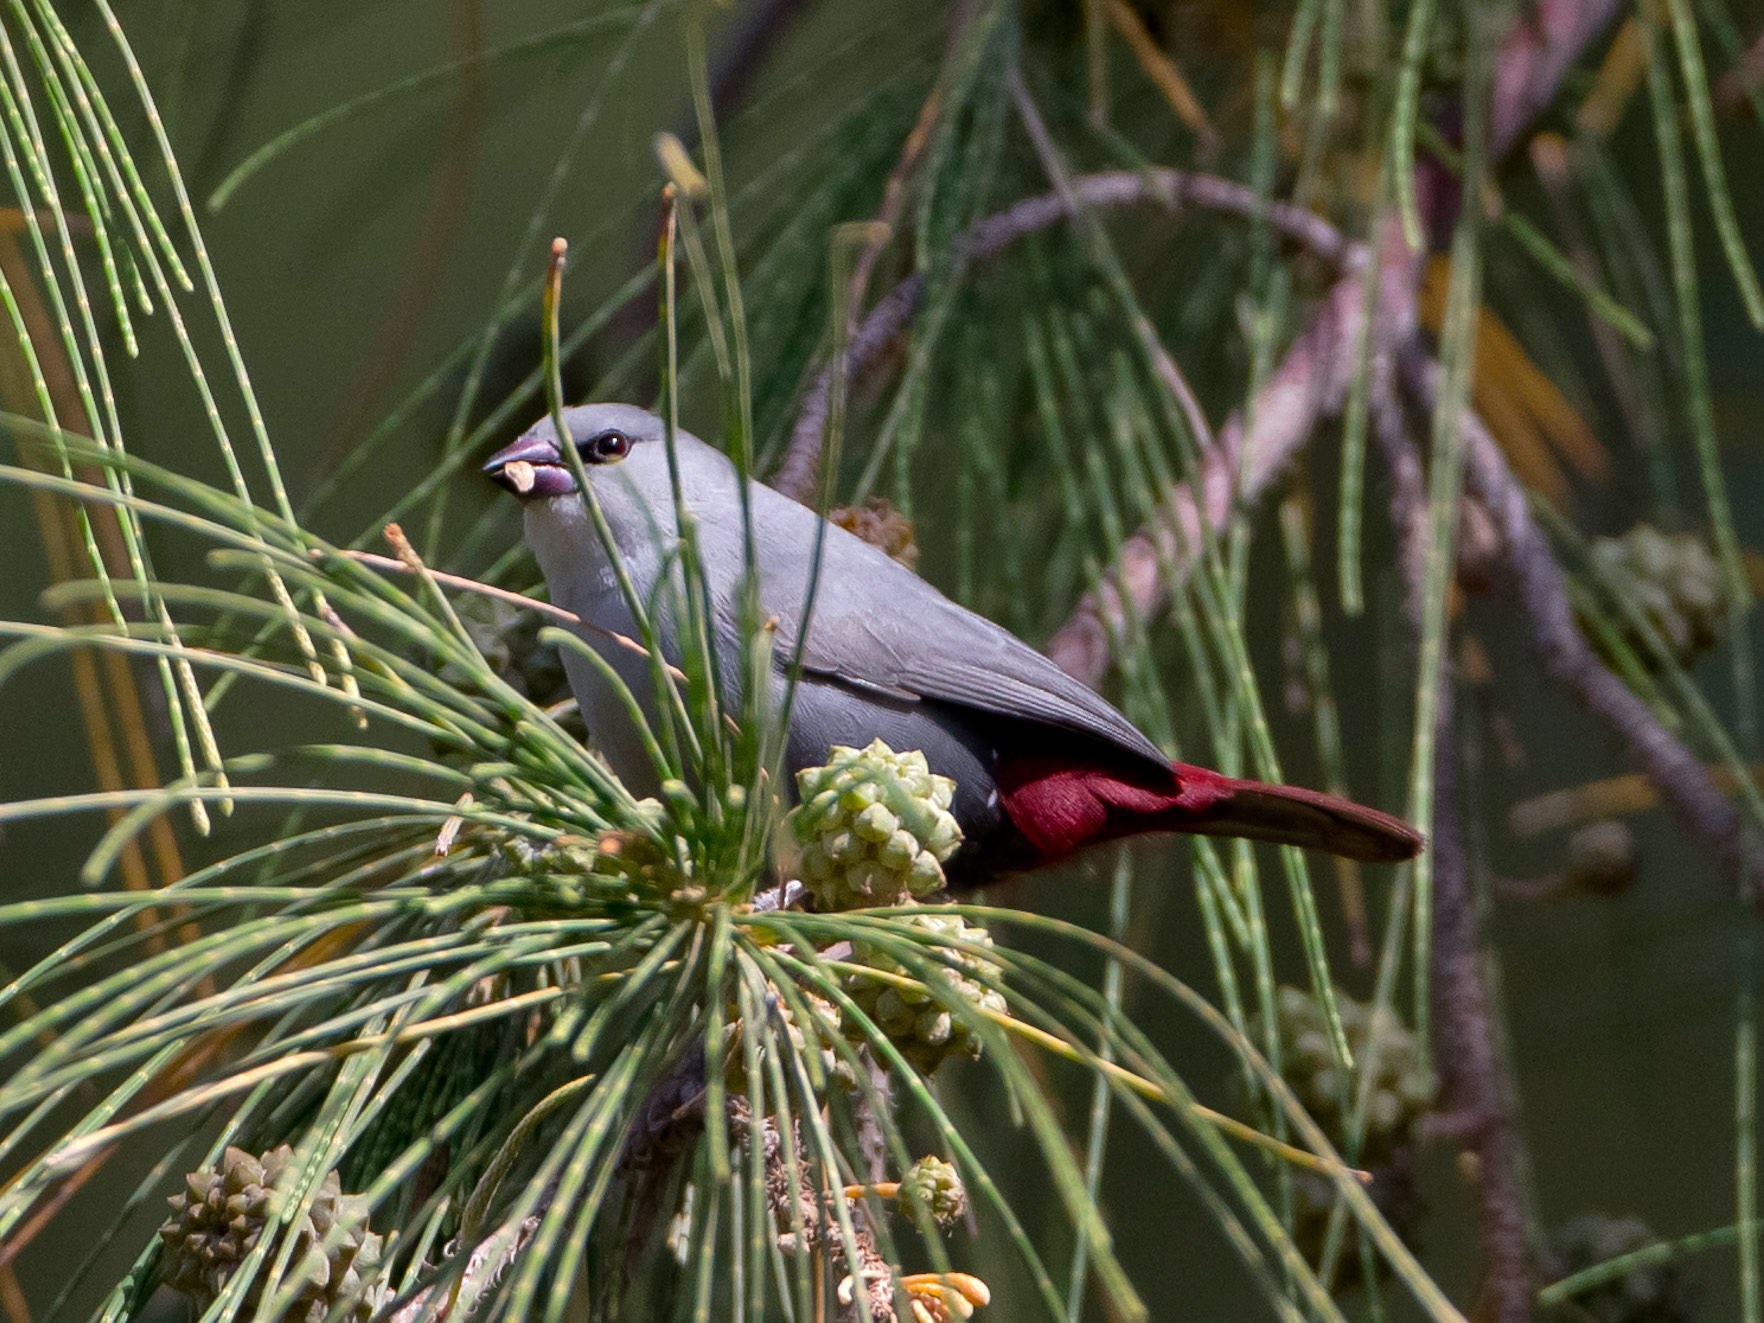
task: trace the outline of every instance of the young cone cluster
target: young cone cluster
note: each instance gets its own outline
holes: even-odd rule
[[[955,789],[952,780],[931,773],[924,755],[915,751],[897,754],[879,738],[862,750],[834,745],[827,765],[803,769],[796,775],[800,802],[785,821],[800,850],[801,881],[823,911],[910,903],[943,888],[942,865],[960,844],[961,831],[949,809]]]
[[[240,1265],[261,1240],[271,1216],[277,1211],[295,1154],[286,1143],[256,1159],[236,1147],[227,1147],[219,1168],[196,1171],[186,1177],[186,1192],[169,1198],[174,1214],[158,1230],[164,1245],[167,1283],[188,1296],[203,1311],[221,1294]],[[366,1198],[342,1193],[337,1171],[327,1172],[303,1217],[278,1234],[295,1238],[284,1282],[299,1285],[287,1319],[318,1323],[342,1305],[350,1309],[342,1317],[364,1322],[373,1316],[383,1293],[377,1284],[383,1240],[367,1229]],[[261,1300],[261,1276],[245,1299],[254,1308]]]
[[[497,844],[509,873],[544,880],[555,890],[554,903],[562,910],[578,909],[594,894],[604,896],[609,887],[620,887],[639,896],[678,894],[684,883],[672,858],[655,836],[639,831],[607,831],[596,840],[568,836],[549,843],[513,833],[501,837]],[[637,802],[640,815],[659,829],[666,813],[658,801],[648,799]]]
[[[956,1167],[934,1155],[927,1155],[914,1163],[900,1179],[897,1198],[902,1208],[910,1213],[917,1208],[924,1208],[939,1226],[948,1226],[964,1215],[968,1206],[965,1188]]]
[[[942,865],[961,844],[961,831],[949,809],[955,787],[950,779],[931,773],[922,752],[897,753],[879,738],[863,749],[833,746],[827,765],[803,769],[797,776],[800,804],[786,819],[787,834],[798,844],[802,882],[821,911],[910,904],[943,888]],[[846,979],[846,991],[920,1073],[930,1073],[950,1055],[978,1056],[979,1044],[952,1005],[955,1000],[989,1011],[1004,1011],[1004,999],[985,984],[997,982],[998,968],[974,955],[937,942],[923,942],[925,953],[938,967],[928,970],[922,960],[912,968],[888,954],[888,943],[856,941],[849,960],[878,971],[881,977],[855,972]],[[936,938],[990,947],[990,935],[953,913],[906,916],[897,921]],[[859,1037],[857,1027],[847,1024],[847,1033]]]
[[[1335,997],[1350,1051],[1357,1065],[1364,1066],[1376,1037],[1377,1060],[1365,1117],[1365,1128],[1357,1154],[1347,1150],[1350,1109],[1357,1104],[1358,1079],[1343,1081],[1335,1068],[1322,1008],[1311,992],[1284,985],[1276,994],[1276,1031],[1280,1042],[1282,1075],[1340,1153],[1373,1173],[1369,1194],[1395,1230],[1406,1240],[1413,1238],[1424,1211],[1414,1184],[1413,1157],[1417,1124],[1432,1108],[1438,1085],[1424,1062],[1419,1039],[1389,1008],[1376,1009],[1336,990]],[[1301,1170],[1294,1174],[1295,1219],[1294,1238],[1301,1251],[1315,1263],[1322,1250],[1338,1193],[1330,1180],[1316,1173]],[[1334,1285],[1344,1290],[1361,1284],[1361,1260],[1356,1253],[1342,1259]],[[1252,1037],[1260,1040],[1261,1024],[1252,1021]]]
[[[1668,535],[1643,522],[1619,538],[1596,538],[1589,553],[1593,566],[1612,593],[1634,604],[1651,624],[1676,662],[1684,666],[1718,643],[1728,627],[1728,609],[1719,566],[1703,539],[1692,533]],[[1645,662],[1652,654],[1636,631],[1620,620],[1619,626],[1625,642]]]
[[[799,988],[798,994],[806,1005],[810,1025],[805,1029],[800,1018],[781,997],[767,1011],[776,1017],[775,1029],[780,1029],[788,1039],[795,1054],[806,1054],[812,1050],[818,1055],[823,1078],[851,1093],[859,1088],[855,1069],[832,1045],[841,1031],[841,1018],[838,1007]],[[725,1085],[731,1094],[741,1096],[749,1093],[749,1080],[742,1037],[746,1028],[732,1005],[723,1027]]]
[[[1380,1166],[1395,1148],[1408,1144],[1415,1123],[1431,1109],[1438,1084],[1423,1062],[1420,1042],[1390,1008],[1375,1008],[1337,990],[1335,996],[1349,1048],[1357,1063],[1364,1063],[1376,1036],[1377,1063],[1359,1155],[1362,1165]],[[1276,1018],[1282,1053],[1282,1073],[1305,1106],[1338,1147],[1345,1143],[1347,1128],[1341,1085],[1330,1049],[1322,1007],[1310,992],[1284,985],[1277,991]],[[1350,1080],[1348,1106],[1357,1089]]]
[[[942,865],[960,845],[961,831],[950,811],[955,783],[931,773],[922,752],[897,753],[879,738],[864,749],[834,746],[827,764],[798,772],[799,806],[785,818],[783,836],[795,848],[802,885],[819,912],[911,904],[944,888]],[[987,931],[948,912],[895,916],[868,938],[853,938],[844,961],[857,967],[843,978],[846,995],[919,1074],[930,1074],[951,1054],[978,1055],[979,1043],[966,1020],[977,1010],[1004,1012],[997,966],[958,945],[990,948]],[[966,1211],[966,1194],[956,1168],[933,1156],[915,1163],[895,1186],[851,1187],[847,1194],[893,1195],[902,1212],[949,1226]],[[985,1282],[966,1273],[895,1275],[894,1286],[909,1299],[913,1323],[957,1323],[991,1300]],[[785,1030],[797,1050],[819,1051],[830,1081],[855,1089],[857,1082],[826,1046],[830,1030],[867,1043],[873,1030],[804,992],[813,1026],[803,1027],[800,1015],[785,1015]],[[741,1025],[732,1018],[724,1039],[730,1088],[744,1092]],[[849,1313],[863,1276],[847,1274],[835,1294]]]
[[[951,1009],[950,1001],[958,999],[977,1010],[1002,1014],[1007,1008],[1003,997],[993,988],[964,975],[964,971],[997,982],[998,967],[969,952],[941,945],[931,949],[947,966],[933,970],[911,970],[890,956],[882,944],[854,941],[852,960],[884,974],[911,980],[918,986],[905,986],[893,980],[855,972],[846,978],[847,992],[918,1072],[928,1075],[952,1055],[979,1056],[980,1045],[966,1022]],[[898,921],[950,941],[990,947],[992,939],[984,928],[968,924],[958,914],[919,914]]]

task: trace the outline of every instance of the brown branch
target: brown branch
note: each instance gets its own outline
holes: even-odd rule
[[[1158,167],[1141,172],[1108,171],[1072,179],[1072,191],[1081,204],[1102,209],[1153,202],[1175,211],[1184,206],[1241,217],[1265,219],[1278,233],[1339,267],[1352,263],[1357,247],[1329,222],[1301,208],[1260,198],[1253,188],[1214,176]],[[959,267],[993,258],[1019,239],[1047,229],[1069,218],[1072,212],[1060,190],[1022,200],[972,226],[954,244]],[[833,374],[831,364],[818,373],[798,413],[789,448],[771,485],[800,502],[813,497]],[[859,378],[916,316],[925,292],[924,273],[916,273],[899,282],[874,307],[848,341],[843,367],[847,379]]]
[[[1199,546],[1202,519],[1219,528],[1237,506],[1255,501],[1311,437],[1318,422],[1340,410],[1367,324],[1367,274],[1339,233],[1325,226],[1336,242],[1336,262],[1346,269],[1258,395],[1248,416],[1239,410],[1201,454],[1194,482],[1173,488],[1161,516],[1124,543],[1109,575],[1053,639],[1048,654],[1068,672],[1095,685],[1110,662],[1110,629],[1129,598],[1142,619],[1154,613]],[[1449,724],[1439,740],[1440,812],[1436,821],[1436,990],[1459,1094],[1479,1122],[1476,1143],[1483,1162],[1482,1227],[1488,1279],[1497,1319],[1511,1323],[1531,1317],[1531,1297],[1515,1136],[1478,955],[1476,922],[1456,820],[1455,780]],[[1623,731],[1700,839],[1721,858],[1738,856],[1737,816],[1711,790],[1685,752],[1630,692],[1598,664],[1574,629],[1561,577],[1487,431],[1472,417],[1465,427],[1469,493],[1490,507],[1552,673],[1572,684],[1599,714]],[[1491,88],[1490,144],[1496,156],[1508,149],[1552,99],[1563,74],[1602,30],[1616,8],[1612,0],[1538,0],[1502,42]],[[1388,356],[1412,344],[1419,257],[1386,228],[1372,309],[1374,384],[1384,383],[1375,425],[1386,442],[1401,425]],[[854,375],[909,323],[923,294],[922,277],[914,276],[891,292],[865,321],[838,370]],[[1057,194],[1023,202],[965,234],[957,257],[967,262],[1068,214],[1070,204]],[[800,413],[783,477],[814,477],[831,374],[823,370]],[[1143,200],[1145,193],[1104,201],[1093,176],[1072,182],[1076,196],[1093,206]],[[1416,464],[1398,482],[1398,498],[1420,510],[1419,470]],[[1449,694],[1442,696],[1442,717],[1449,722]]]
[[[852,1276],[851,1299],[839,1302],[839,1323],[859,1323],[856,1280],[863,1280],[872,1323],[895,1323],[895,1274],[877,1250],[875,1234],[852,1203],[853,1239],[862,1270],[855,1273],[848,1263],[846,1241],[838,1221],[836,1196],[831,1184],[818,1183],[794,1119],[790,1138],[798,1157],[797,1179],[792,1181],[783,1138],[775,1117],[767,1114],[756,1127],[747,1097],[733,1092],[725,1096],[727,1130],[732,1143],[744,1147],[759,1142],[767,1202],[779,1233],[778,1248],[790,1254],[812,1254],[827,1270],[817,1290]],[[704,1052],[695,1044],[649,1094],[621,1155],[621,1170],[636,1188],[636,1207],[628,1234],[625,1269],[628,1278],[650,1239],[659,1214],[661,1194],[672,1187],[667,1177],[698,1141],[705,1123]],[[878,1164],[873,1178],[880,1181],[883,1168]],[[886,1100],[888,1087],[884,1076],[881,1097]],[[802,1227],[800,1242],[794,1228]],[[830,947],[822,957],[836,954]]]
[[[713,118],[720,124],[730,118],[768,58],[788,34],[798,18],[810,7],[810,0],[766,0],[741,8],[739,25],[722,37],[710,78]],[[696,140],[697,120],[689,111],[683,118],[679,135],[690,147]]]
[[[1495,1323],[1525,1323],[1532,1313],[1532,1273],[1525,1232],[1528,1216],[1518,1164],[1519,1148],[1490,992],[1483,976],[1481,932],[1463,844],[1454,723],[1454,694],[1448,662],[1440,678],[1434,760],[1434,803],[1430,849],[1433,868],[1432,995],[1436,1009],[1436,1057],[1442,1064],[1451,1112],[1432,1127],[1435,1138],[1448,1138],[1477,1157],[1485,1295]],[[1398,537],[1405,615],[1417,641],[1421,632],[1426,559],[1429,545],[1428,510],[1421,460],[1391,358],[1374,364],[1370,420],[1392,476],[1391,513]]]
[[[1459,1138],[1479,1159],[1478,1191],[1486,1289],[1494,1320],[1521,1323],[1532,1317],[1533,1277],[1525,1233],[1527,1218],[1516,1135],[1490,993],[1484,979],[1479,923],[1461,838],[1450,684],[1442,679],[1435,768],[1435,808],[1431,846],[1434,868],[1433,993],[1438,1010],[1439,1050],[1457,1112],[1471,1121]],[[1464,443],[1467,502],[1474,500],[1496,528],[1501,561],[1528,616],[1546,668],[1619,732],[1702,844],[1719,859],[1737,862],[1740,845],[1738,818],[1690,754],[1633,693],[1599,661],[1574,624],[1564,577],[1530,511],[1526,496],[1481,419],[1467,409],[1459,423]],[[1393,474],[1392,515],[1399,534],[1406,606],[1412,623],[1418,625],[1426,508],[1420,459],[1386,365],[1374,369],[1372,422]],[[1401,379],[1418,406],[1432,410],[1439,391],[1440,367],[1412,345],[1399,359]]]
[[[896,1323],[894,1272],[877,1250],[873,1232],[856,1217],[856,1206],[851,1207],[853,1242],[860,1263],[854,1268],[848,1259],[846,1239],[838,1222],[835,1191],[818,1187],[811,1176],[811,1163],[799,1159],[797,1181],[791,1181],[782,1134],[774,1117],[767,1116],[758,1127],[765,1176],[766,1198],[778,1228],[803,1227],[800,1243],[794,1229],[779,1231],[778,1247],[790,1254],[809,1254],[827,1265],[826,1280],[841,1285],[850,1277],[846,1297],[838,1300],[839,1323],[858,1323],[862,1316],[859,1283],[872,1323]],[[730,1098],[731,1134],[745,1144],[753,1143],[753,1127],[742,1099]],[[803,1152],[800,1134],[793,1119],[793,1139],[799,1156]]]
[[[603,637],[618,646],[646,658],[650,655],[648,649],[636,640],[583,619],[577,615],[553,604],[466,577],[432,569],[426,566],[414,566],[396,558],[350,549],[343,549],[335,553],[344,558],[382,571],[423,575],[439,584],[511,604],[532,611],[557,624]],[[679,682],[686,682],[685,674],[675,665],[664,663],[669,674]],[[314,559],[321,559],[328,553],[316,550],[311,553]],[[388,530],[395,529],[398,525],[387,525]]]
[[[1690,750],[1658,721],[1650,707],[1600,661],[1574,623],[1564,575],[1530,512],[1527,497],[1482,421],[1468,410],[1461,421],[1467,490],[1483,503],[1500,534],[1504,562],[1531,623],[1533,637],[1546,670],[1623,739],[1632,758],[1654,782],[1683,827],[1728,873],[1745,876],[1764,898],[1764,858],[1744,855],[1741,818]],[[1429,405],[1438,392],[1438,365],[1413,352],[1400,362],[1404,384],[1421,403]]]
[[[1486,1292],[1498,1323],[1522,1323],[1532,1317],[1533,1283],[1525,1232],[1527,1215],[1518,1165],[1518,1145],[1490,993],[1484,980],[1479,923],[1461,839],[1450,685],[1442,678],[1435,768],[1433,993],[1439,1012],[1440,1060],[1445,1061],[1456,1108],[1475,1122],[1463,1137],[1480,1159],[1479,1194]],[[1696,840],[1725,866],[1738,869],[1742,849],[1739,818],[1694,757],[1625,684],[1600,662],[1574,623],[1564,575],[1531,514],[1527,497],[1485,424],[1468,408],[1459,420],[1465,463],[1465,509],[1473,502],[1495,529],[1499,562],[1524,608],[1546,670],[1619,734]],[[1405,595],[1412,622],[1418,625],[1425,505],[1420,462],[1387,363],[1374,364],[1372,422],[1393,474],[1393,520],[1400,534]],[[1441,369],[1412,342],[1397,356],[1397,377],[1417,406],[1432,411],[1439,396]]]
[[[75,380],[73,366],[40,291],[41,276],[29,265],[14,235],[24,224],[24,212],[0,210],[0,276],[9,287],[21,333],[0,356],[0,402],[7,411],[89,436],[93,430]],[[129,658],[116,649],[79,650],[68,657],[77,707],[97,786],[101,790],[154,789],[163,784],[148,720],[155,690],[145,691]],[[99,570],[121,586],[133,581],[130,559],[115,513],[92,501],[82,509],[70,498],[35,488],[30,498],[51,584],[71,583]],[[144,829],[124,842],[116,863],[126,888],[137,892],[169,886],[185,874],[172,822],[158,815]],[[150,955],[159,953],[166,943],[157,930],[165,915],[154,908],[141,910],[134,921]],[[19,461],[28,467],[55,472],[60,468],[46,446],[28,445],[22,437],[16,442]],[[65,625],[110,622],[101,604],[65,606],[61,613]],[[9,1243],[14,1251],[28,1243],[52,1213],[15,1232]],[[95,487],[103,486],[103,474],[91,464],[78,464],[73,476]],[[188,944],[200,934],[195,923],[182,923],[176,938]],[[69,218],[68,230],[84,235],[92,231],[89,219]],[[99,564],[91,565],[82,520],[98,553]],[[38,395],[32,378],[39,374],[48,393],[48,408]],[[113,827],[124,821],[124,811],[112,808],[106,816]],[[123,611],[138,614],[138,607],[123,589]],[[150,872],[140,836],[145,835],[154,867]],[[83,1180],[102,1165],[108,1152],[78,1179]],[[200,985],[203,995],[213,989],[206,976]],[[188,911],[176,906],[168,913],[182,918]],[[0,1246],[0,1268],[8,1250]]]
[[[9,1264],[0,1267],[0,1308],[8,1323],[31,1323],[31,1316],[26,1298],[13,1270]]]
[[[1063,669],[1095,685],[1110,664],[1110,624],[1119,622],[1127,599],[1142,618],[1154,613],[1199,546],[1202,519],[1219,528],[1239,504],[1254,502],[1311,437],[1318,422],[1340,410],[1371,312],[1375,423],[1381,442],[1399,454],[1395,481],[1399,525],[1416,535],[1425,505],[1419,469],[1393,386],[1393,356],[1412,346],[1419,259],[1387,225],[1372,309],[1367,309],[1367,274],[1336,230],[1325,245],[1345,271],[1253,402],[1253,411],[1236,413],[1202,454],[1192,483],[1173,488],[1161,515],[1123,544],[1110,574],[1053,639],[1048,653]],[[1511,1323],[1531,1317],[1530,1269],[1513,1128],[1487,989],[1482,980],[1475,911],[1459,834],[1449,693],[1442,695],[1435,850],[1435,993],[1460,1105],[1477,1120],[1474,1143],[1482,1160],[1481,1219],[1488,1283],[1496,1319]],[[1626,688],[1598,663],[1572,625],[1562,576],[1525,508],[1525,498],[1478,419],[1466,415],[1468,494],[1486,505],[1498,529],[1549,669],[1624,734],[1699,839],[1720,858],[1738,859],[1738,821],[1685,751]],[[1616,8],[1614,0],[1538,0],[1509,32],[1498,55],[1491,89],[1490,146],[1497,157],[1511,147],[1553,98],[1563,74],[1605,28]],[[1057,194],[1023,202],[965,234],[957,258],[969,262],[1070,213],[1071,202]],[[866,320],[837,370],[855,375],[909,323],[923,294],[923,278],[914,276],[891,292]],[[831,375],[824,370],[799,416],[783,476],[811,488]],[[1148,199],[1145,190],[1105,197],[1095,176],[1073,182],[1072,193],[1091,207]],[[1406,577],[1418,589],[1418,561],[1411,549]],[[1284,233],[1305,243],[1304,233],[1276,221]],[[1421,374],[1425,386],[1438,370],[1428,363]],[[1412,373],[1413,356],[1403,352],[1402,372]],[[1428,190],[1436,205],[1450,191]]]
[[[1339,411],[1363,310],[1358,280],[1350,273],[1337,283],[1254,402],[1252,430],[1245,436],[1243,412],[1236,413],[1221,432],[1219,450],[1234,458],[1239,446],[1247,448],[1244,486],[1237,500],[1252,503],[1305,443],[1318,421]],[[1600,33],[1616,9],[1614,0],[1539,0],[1510,30],[1497,56],[1491,93],[1490,142],[1496,156],[1505,151],[1548,104],[1568,67]],[[1107,580],[1096,593],[1085,595],[1051,644],[1049,654],[1075,677],[1098,684],[1109,665],[1109,633],[1103,622],[1120,613],[1123,590],[1142,618],[1158,610],[1167,589],[1158,567],[1158,547],[1171,544],[1171,525],[1187,535],[1199,531],[1197,502],[1188,485],[1179,485],[1170,493],[1162,519],[1138,532],[1123,545]],[[1395,254],[1408,264],[1407,284],[1392,287],[1390,253],[1395,241],[1387,234],[1379,300],[1378,336],[1385,346],[1405,345],[1409,336],[1384,324],[1394,310],[1412,306],[1420,267],[1406,251]],[[1201,486],[1210,517],[1224,494],[1214,492],[1218,457],[1202,456]]]
[[[1506,820],[1509,834],[1523,839],[1652,810],[1661,804],[1658,787],[1645,774],[1632,772],[1539,794],[1511,806]],[[1726,764],[1713,764],[1705,768],[1711,782],[1725,796],[1737,792],[1738,779]],[[1750,767],[1750,778],[1759,789],[1764,791],[1764,761]]]
[[[1455,1109],[1473,1120],[1465,1137],[1480,1161],[1477,1181],[1483,1259],[1483,1289],[1493,1323],[1526,1323],[1533,1317],[1533,1274],[1526,1234],[1526,1203],[1519,1173],[1519,1142],[1506,1086],[1507,1072],[1494,1022],[1495,1011],[1484,976],[1480,928],[1461,832],[1461,814],[1449,675],[1441,677],[1434,771],[1435,808],[1431,844],[1433,875],[1432,991],[1437,1011],[1438,1056]]]
[[[1133,333],[1151,362],[1157,376],[1183,416],[1192,439],[1203,449],[1211,449],[1215,443],[1211,428],[1196,394],[1161,340],[1144,311],[1132,301],[1123,303]],[[1008,77],[1009,91],[1023,126],[1066,211],[1092,230],[1088,237],[1101,246],[1102,241],[1095,233],[1095,219],[1088,214],[1064,159],[1018,72],[1014,71]]]

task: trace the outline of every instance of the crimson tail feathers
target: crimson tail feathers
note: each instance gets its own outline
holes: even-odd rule
[[[1229,836],[1318,849],[1361,862],[1392,863],[1414,858],[1426,844],[1421,833],[1397,816],[1314,790],[1231,778],[1177,763],[1174,770],[1186,783],[1204,777],[1219,794],[1201,812],[1186,814],[1177,830],[1199,834]]]

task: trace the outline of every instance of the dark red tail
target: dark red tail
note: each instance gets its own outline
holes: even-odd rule
[[[1166,782],[1151,769],[1124,771],[1090,765],[1071,766],[1035,759],[1008,759],[999,763],[998,785],[1007,815],[1036,852],[1038,864],[1050,864],[1086,846],[1147,832],[1173,832],[1238,837],[1318,849],[1365,862],[1396,862],[1414,857],[1424,845],[1422,835],[1398,817],[1313,790],[1231,778],[1188,764],[1173,764]]]
[[[1186,788],[1203,776],[1219,784],[1223,793],[1208,806],[1185,818],[1181,809],[1173,811],[1176,820],[1169,829],[1198,834],[1231,836],[1318,849],[1363,862],[1398,862],[1415,857],[1423,847],[1424,839],[1411,825],[1394,815],[1310,789],[1229,778],[1188,765],[1176,764],[1173,769]]]

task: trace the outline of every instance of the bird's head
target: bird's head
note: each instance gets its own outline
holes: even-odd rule
[[[562,417],[591,482],[597,469],[621,465],[634,453],[652,446],[659,451],[666,435],[663,421],[651,413],[631,405],[602,403],[564,409]],[[483,470],[496,482],[525,501],[565,496],[577,490],[575,480],[566,458],[560,449],[551,417],[546,417],[490,458]]]

